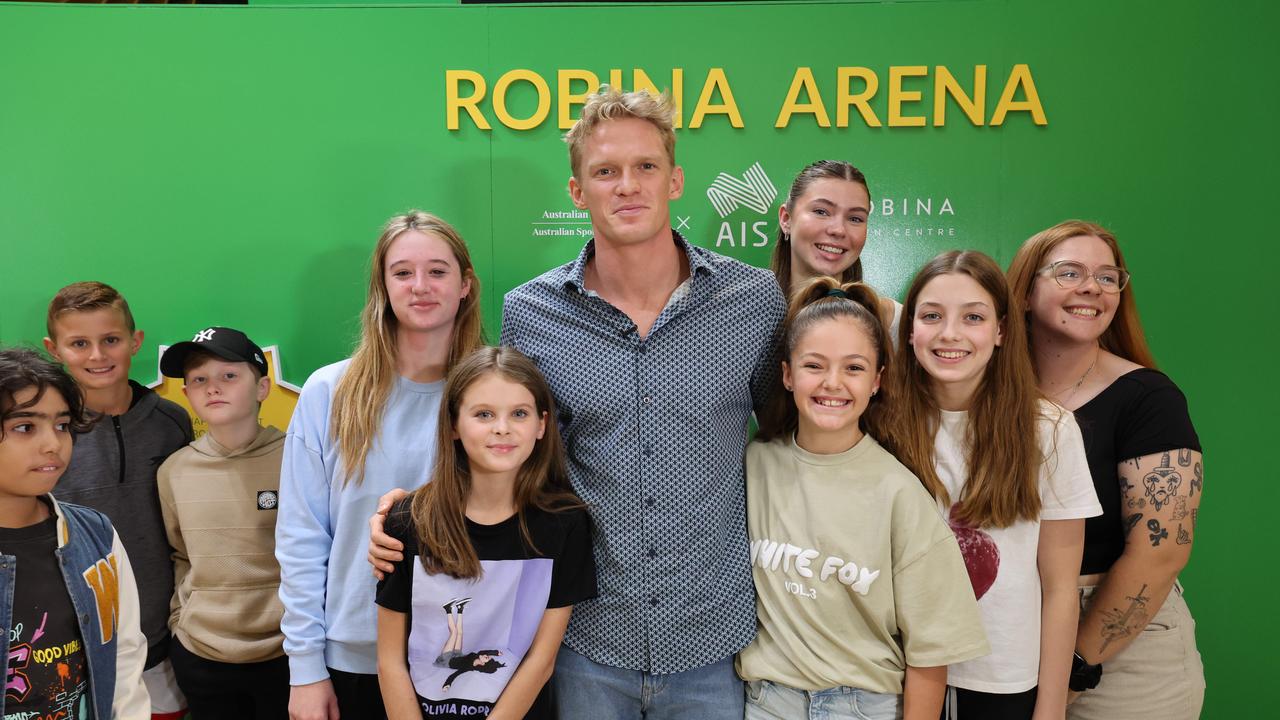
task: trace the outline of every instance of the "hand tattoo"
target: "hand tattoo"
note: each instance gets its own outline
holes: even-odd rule
[[[1190,533],[1187,532],[1181,524],[1179,524],[1176,539],[1176,543],[1180,545],[1186,545],[1191,543],[1191,538]]]

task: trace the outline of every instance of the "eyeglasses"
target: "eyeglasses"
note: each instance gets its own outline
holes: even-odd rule
[[[1131,277],[1129,272],[1115,266],[1102,266],[1092,272],[1083,264],[1073,261],[1057,261],[1041,269],[1039,273],[1048,272],[1058,286],[1064,289],[1074,289],[1084,284],[1087,279],[1092,277],[1103,292],[1110,294],[1118,294],[1126,287]]]

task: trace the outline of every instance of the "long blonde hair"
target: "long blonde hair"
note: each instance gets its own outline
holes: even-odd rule
[[[396,333],[398,322],[391,306],[385,282],[385,262],[390,246],[403,233],[412,230],[437,236],[446,242],[459,266],[463,282],[470,282],[470,290],[461,300],[454,322],[446,370],[483,343],[479,298],[480,286],[465,242],[453,227],[439,217],[417,210],[391,217],[385,225],[372,253],[366,302],[361,314],[361,333],[359,342],[334,394],[330,418],[331,434],[337,441],[343,482],[362,483],[367,455],[379,431],[384,408],[397,377],[397,354]]]
[[[1022,302],[1029,297],[1032,287],[1049,254],[1056,246],[1069,239],[1081,236],[1096,236],[1109,247],[1115,258],[1117,267],[1128,271],[1124,258],[1114,234],[1098,224],[1079,220],[1068,220],[1037,233],[1023,243],[1011,263],[1007,273],[1011,291]],[[1120,293],[1117,311],[1108,327],[1101,336],[1099,342],[1102,348],[1118,356],[1148,368],[1156,368],[1155,360],[1147,343],[1137,310],[1132,282]],[[1027,316],[1027,328],[1030,335],[1030,317]]]
[[[1010,294],[1003,274],[992,258],[977,251],[948,251],[934,258],[916,274],[905,301],[896,356],[890,365],[888,385],[892,401],[881,405],[882,413],[870,415],[872,434],[921,480],[928,491],[945,505],[957,502],[952,514],[959,521],[972,526],[1006,527],[1021,519],[1036,520],[1040,515],[1039,470],[1044,460],[1036,432],[1041,399],[1031,365],[1023,323],[1016,321],[1021,315],[1021,304]],[[971,401],[965,446],[969,473],[960,498],[951,499],[936,470],[935,436],[940,423],[940,409],[931,392],[932,379],[916,358],[910,339],[919,295],[930,280],[944,274],[962,274],[971,277],[992,297],[1003,334],[1002,344],[996,347]]]
[[[530,550],[537,552],[526,523],[525,511],[532,506],[551,513],[584,506],[570,489],[552,393],[545,379],[530,360],[518,351],[508,347],[482,347],[461,360],[449,374],[438,421],[438,445],[435,463],[430,481],[414,492],[410,502],[410,512],[417,530],[423,567],[429,573],[443,573],[458,578],[475,578],[481,575],[481,564],[467,532],[465,521],[466,502],[471,489],[469,460],[461,441],[454,438],[455,425],[466,391],[477,381],[492,373],[525,387],[534,398],[536,414],[547,419],[543,436],[517,472],[513,494],[523,540]]]

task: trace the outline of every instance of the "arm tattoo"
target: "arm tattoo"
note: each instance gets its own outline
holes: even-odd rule
[[[1187,498],[1181,496],[1173,498],[1173,509],[1170,518],[1173,520],[1178,521],[1183,519],[1188,515],[1187,502]]]
[[[1127,609],[1123,610],[1116,608],[1103,613],[1102,635],[1105,639],[1099,651],[1104,651],[1112,641],[1130,636],[1145,626],[1147,616],[1147,603],[1150,598],[1143,595],[1148,586],[1144,583],[1136,595],[1128,597],[1131,602]]]
[[[1193,471],[1193,477],[1190,483],[1190,488],[1189,495],[1193,496],[1197,491],[1202,492],[1203,477],[1202,476],[1202,464],[1198,462],[1194,464]]]
[[[1147,527],[1150,532],[1149,536],[1152,547],[1158,547],[1162,540],[1167,539],[1168,535],[1167,529],[1162,528],[1158,520],[1153,518],[1147,521]]]
[[[1131,494],[1135,487],[1122,475],[1120,479],[1122,495],[1124,494],[1126,506],[1130,509],[1144,509],[1147,501],[1143,498],[1134,498]]]
[[[1125,534],[1126,538],[1140,519],[1143,517],[1143,513],[1134,513],[1125,518]]]
[[[1189,532],[1179,523],[1176,539],[1176,543],[1180,545],[1186,545],[1191,543],[1191,537]]]
[[[1186,448],[1178,449],[1178,464],[1182,467],[1189,467],[1191,464],[1191,450]]]
[[[1143,476],[1146,498],[1149,499],[1154,509],[1158,511],[1172,500],[1181,484],[1182,480],[1180,473],[1170,465],[1170,453],[1164,452],[1160,466]]]
[[[1197,518],[1198,509],[1192,509],[1190,513],[1191,517],[1192,530],[1196,530]]]

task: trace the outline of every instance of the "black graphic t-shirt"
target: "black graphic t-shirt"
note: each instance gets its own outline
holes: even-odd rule
[[[86,660],[76,616],[55,553],[57,545],[57,519],[52,515],[43,522],[23,528],[0,528],[0,553],[16,557],[12,619],[9,635],[4,711],[4,720],[24,720],[31,718],[92,718]]]
[[[405,543],[405,558],[378,587],[377,604],[409,615],[408,666],[424,719],[486,717],[528,651],[546,609],[566,607],[597,595],[589,518],[581,509],[552,514],[531,508],[525,515],[534,548],[524,542],[516,516],[495,525],[480,525],[467,520],[468,533],[482,565],[483,575],[476,580],[461,580],[442,574],[427,574],[419,558],[416,534],[405,502],[392,509],[387,522],[388,533]],[[550,720],[555,717],[548,690],[545,686],[525,718]]]

